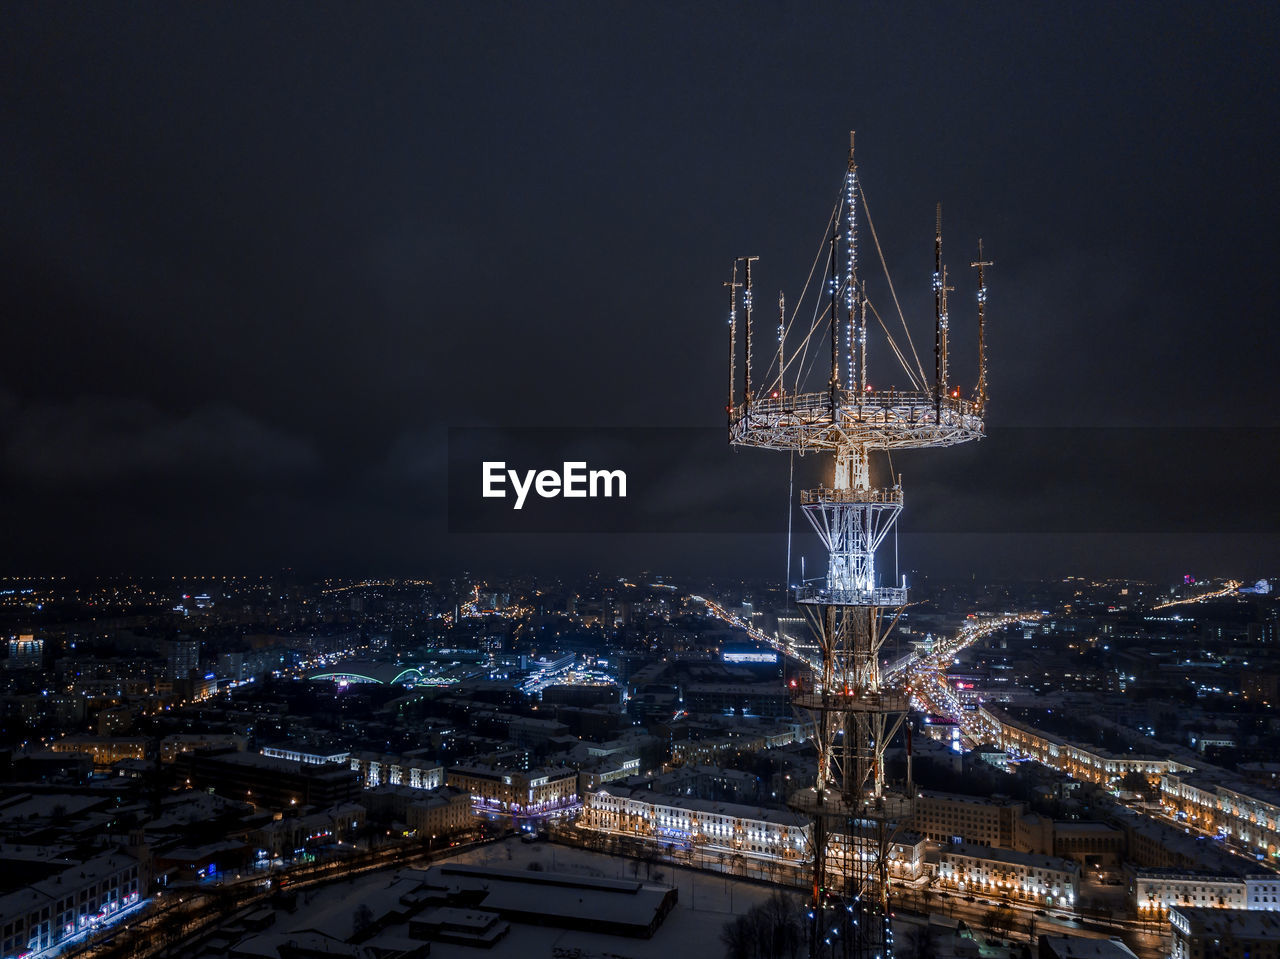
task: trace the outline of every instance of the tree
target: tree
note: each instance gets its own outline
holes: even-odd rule
[[[926,915],[929,914],[931,901],[935,894],[931,886],[927,885],[921,889],[921,898],[923,911]]]
[[[768,900],[753,907],[744,915],[734,917],[722,928],[720,939],[725,948],[725,959],[797,959],[805,940],[802,910],[795,898],[777,890]]]
[[[659,860],[658,853],[649,847],[644,853],[643,860],[645,865],[646,877],[652,879],[652,871],[653,867]]]
[[[356,940],[372,926],[374,918],[372,911],[367,904],[362,903],[353,910],[351,940]]]
[[[725,948],[724,959],[754,959],[755,955],[752,924],[747,916],[739,916],[732,919],[723,926],[720,935],[720,940]]]
[[[1131,770],[1122,777],[1120,785],[1124,790],[1135,793],[1144,798],[1148,798],[1152,791],[1151,783],[1145,774],[1137,770]]]
[[[937,939],[934,926],[927,923],[922,927],[918,929],[914,938],[914,959],[934,959],[937,954]]]
[[[1006,934],[1011,930],[1015,916],[1013,908],[1008,903],[1002,903],[985,912],[984,923],[991,932],[999,934]]]

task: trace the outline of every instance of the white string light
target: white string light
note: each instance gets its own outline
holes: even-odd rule
[[[854,371],[854,324],[853,313],[854,307],[857,247],[856,214],[857,180],[855,171],[850,169],[846,176],[846,255],[845,298],[846,321],[845,325],[846,387],[852,391],[856,386]]]

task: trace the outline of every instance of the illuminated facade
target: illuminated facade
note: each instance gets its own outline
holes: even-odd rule
[[[346,750],[332,751],[319,751],[285,746],[266,746],[261,749],[261,754],[268,757],[306,764],[313,765],[337,764],[345,762],[350,754]]]
[[[194,672],[198,670],[201,643],[198,639],[180,638],[168,642],[166,650],[167,656],[167,664],[166,677],[171,680],[185,680]]]
[[[601,789],[585,796],[582,816],[577,820],[580,828],[655,840],[690,849],[695,847],[791,862],[803,861],[809,841],[810,826],[807,818],[787,810],[764,810],[759,807],[654,793],[647,790]]]
[[[480,766],[451,767],[445,777],[447,785],[463,790],[470,795],[476,812],[510,816],[536,818],[556,815],[576,807],[578,800],[578,773],[568,768],[551,769],[545,768],[523,771]]]
[[[808,817],[787,810],[765,809],[758,806],[660,794],[642,789],[601,789],[585,795],[582,816],[576,821],[579,828],[642,839],[660,848],[669,846],[716,856],[722,853],[778,863],[799,865],[808,862],[813,825]],[[894,880],[913,881],[926,874],[925,840],[921,837],[903,834],[891,844],[889,872]],[[832,877],[843,876],[855,861],[872,858],[874,842],[853,839],[846,833],[836,832],[829,834],[825,861]]]
[[[125,910],[137,904],[150,881],[137,859],[122,853],[108,853],[94,858],[0,898],[0,955],[21,956],[50,950],[69,943],[72,939],[110,923]]]
[[[421,789],[436,789],[444,784],[444,769],[440,763],[429,760],[362,752],[349,755],[349,767],[358,774],[365,789],[374,788],[381,785],[400,785]]]
[[[1146,870],[1138,872],[1134,880],[1133,892],[1138,915],[1143,918],[1164,918],[1170,908],[1179,907],[1243,909],[1249,908],[1249,881],[1242,877],[1232,877],[1173,870]],[[1270,883],[1274,887],[1280,876],[1271,876]],[[1268,908],[1280,908],[1280,904]]]
[[[1208,833],[1229,836],[1271,859],[1280,858],[1280,795],[1269,789],[1243,783],[1221,784],[1201,775],[1188,774],[1185,766],[1176,771],[1171,771],[1162,778],[1162,802],[1170,814]]]
[[[71,735],[53,743],[50,747],[51,751],[59,753],[86,753],[92,756],[94,766],[100,770],[107,770],[115,763],[125,759],[146,759],[148,740],[141,738],[108,736],[104,737],[97,737],[85,735]]]
[[[964,893],[973,893],[1070,908],[1074,903],[1079,887],[1080,867],[1069,860],[990,847],[981,847],[964,844],[952,844],[941,848],[937,877],[939,885]]]
[[[995,707],[983,706],[978,710],[983,725],[994,733],[1000,746],[1007,752],[1020,757],[1030,759],[1077,779],[1107,785],[1134,771],[1150,777],[1159,777],[1171,771],[1191,768],[1170,759],[1137,755],[1118,755],[1097,747],[1076,744],[1017,720]]]
[[[406,825],[422,839],[433,839],[455,835],[466,831],[474,826],[476,821],[473,815],[471,795],[463,790],[450,787],[442,787],[424,798],[410,803],[406,811]]]
[[[44,639],[37,638],[32,634],[21,634],[9,639],[8,646],[8,664],[10,668],[38,668],[43,660]]]

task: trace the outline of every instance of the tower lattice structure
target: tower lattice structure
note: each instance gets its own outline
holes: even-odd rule
[[[790,806],[812,819],[812,885],[809,904],[809,956],[854,959],[889,959],[893,950],[889,919],[895,836],[913,815],[908,728],[905,776],[889,777],[885,750],[906,724],[911,690],[882,676],[881,650],[907,601],[906,581],[886,582],[875,557],[904,507],[900,477],[883,487],[872,484],[873,453],[949,446],[982,438],[987,394],[985,343],[986,265],[978,246],[978,372],[976,388],[967,396],[948,384],[948,276],[942,260],[941,206],[936,222],[934,275],[935,376],[927,379],[900,308],[901,344],[873,304],[858,269],[858,217],[866,219],[882,268],[885,264],[858,175],[851,133],[847,172],[815,263],[827,254],[827,285],[798,344],[788,351],[788,338],[811,284],[790,316],[780,295],[777,350],[760,389],[752,390],[757,344],[753,343],[753,256],[736,259],[730,283],[730,395],[727,407],[729,440],[733,445],[831,456],[830,484],[801,491],[800,507],[827,550],[826,575],[795,587],[795,599],[812,627],[818,653],[804,661],[811,674],[794,694],[793,705],[812,719],[818,758],[815,782],[791,795]],[[913,388],[877,390],[868,377],[868,312]],[[830,353],[826,382],[815,389],[813,366],[825,333]],[[886,266],[883,275],[895,308],[899,302]],[[734,395],[741,361],[741,394]],[[739,291],[745,317],[739,322]]]

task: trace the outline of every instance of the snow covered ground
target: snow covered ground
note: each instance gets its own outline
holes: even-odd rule
[[[546,843],[523,843],[515,839],[466,851],[449,861],[507,869],[525,869],[537,862],[543,872],[614,879],[639,880],[655,886],[678,888],[679,903],[650,940],[513,923],[509,935],[491,950],[433,942],[431,952],[433,959],[548,959],[567,956],[630,959],[718,959],[725,952],[719,938],[722,927],[732,917],[767,899],[775,891],[767,885],[660,864],[648,869],[641,863],[592,851]],[[347,883],[335,883],[301,898],[296,913],[279,913],[271,933],[317,930],[334,935],[348,935],[357,909],[365,902],[376,912],[378,899],[398,896],[393,870]],[[408,924],[387,928],[382,936],[408,937]]]

